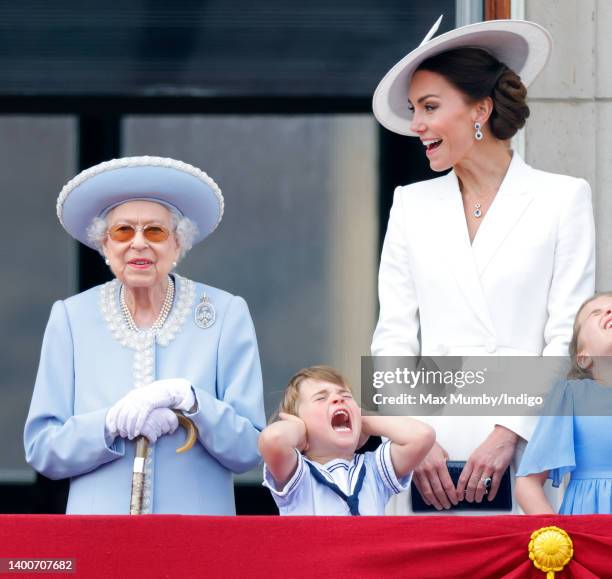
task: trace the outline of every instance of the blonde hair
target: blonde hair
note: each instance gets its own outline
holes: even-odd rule
[[[593,378],[592,372],[590,368],[582,368],[578,363],[578,353],[580,346],[579,334],[581,330],[581,326],[579,322],[579,318],[582,311],[587,305],[596,299],[603,296],[612,297],[612,291],[603,292],[597,293],[583,302],[579,308],[574,321],[572,338],[569,345],[570,367],[568,374],[568,379],[578,379]]]
[[[331,367],[323,365],[319,365],[302,369],[295,374],[289,381],[286,387],[277,411],[271,418],[271,422],[277,420],[280,412],[298,416],[300,386],[307,379],[326,382],[344,387],[352,393],[352,389],[349,383],[338,371]]]

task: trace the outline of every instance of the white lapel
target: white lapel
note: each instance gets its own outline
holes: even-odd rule
[[[439,204],[437,208],[440,219],[441,232],[438,236],[441,252],[445,256],[448,268],[454,276],[461,290],[474,313],[490,332],[494,332],[493,324],[489,314],[489,310],[480,281],[478,268],[475,261],[472,247],[470,243],[459,185],[455,174],[452,170],[445,178],[438,181],[440,185],[438,193]]]
[[[514,152],[510,165],[498,192],[479,228],[472,246],[474,257],[479,276],[482,276],[487,266],[501,245],[511,232],[533,199],[533,193],[528,190],[528,186],[531,180],[529,173],[533,170],[521,158],[518,154]]]

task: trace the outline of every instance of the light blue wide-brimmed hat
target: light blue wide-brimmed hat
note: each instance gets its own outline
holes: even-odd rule
[[[422,62],[431,57],[450,50],[466,47],[478,48],[488,52],[519,75],[524,85],[529,86],[543,69],[549,58],[552,47],[552,39],[547,30],[534,22],[519,20],[493,20],[467,25],[434,37],[442,19],[441,16],[425,37],[421,44],[393,66],[380,82],[373,96],[373,112],[378,121],[386,128],[400,135],[419,136],[411,130],[412,113],[408,104],[408,93],[412,76]]]
[[[79,173],[64,186],[57,199],[57,215],[62,225],[69,234],[82,243],[92,248],[97,249],[87,237],[87,228],[95,217],[104,215],[112,208],[129,200],[145,200],[154,201],[177,209],[179,213],[193,221],[199,229],[193,244],[201,241],[216,229],[222,218],[224,210],[224,200],[221,190],[214,180],[195,166],[174,159],[151,156],[140,156],[115,159],[96,165]]]

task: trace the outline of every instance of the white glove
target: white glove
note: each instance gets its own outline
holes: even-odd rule
[[[156,408],[150,412],[145,421],[141,430],[141,434],[147,438],[151,444],[155,443],[157,439],[164,435],[174,433],[178,427],[178,417],[173,411],[168,408]]]
[[[177,378],[154,381],[149,385],[132,390],[112,407],[107,414],[105,423],[108,433],[112,436],[119,436],[132,439],[141,434],[144,423],[150,412],[156,408],[172,408],[187,411],[195,405],[195,397],[190,383],[186,379]]]

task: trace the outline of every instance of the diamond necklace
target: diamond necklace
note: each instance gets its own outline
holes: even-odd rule
[[[166,294],[159,316],[151,327],[151,330],[158,330],[163,326],[172,308],[175,292],[174,283],[171,276],[168,276],[168,285]],[[126,322],[130,330],[135,331],[140,331],[134,320],[125,300],[125,295],[124,286],[122,283],[120,291],[120,306]]]

